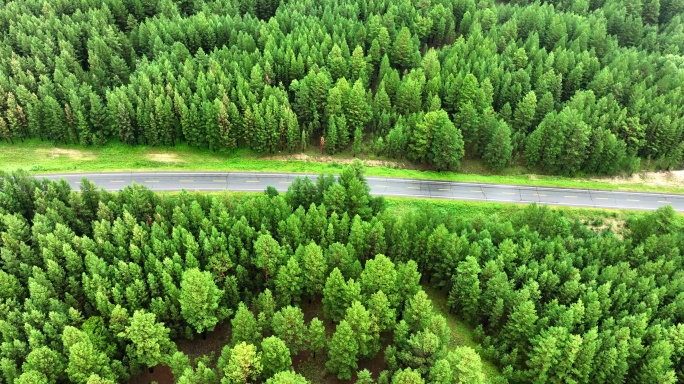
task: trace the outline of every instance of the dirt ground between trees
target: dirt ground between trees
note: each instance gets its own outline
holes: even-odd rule
[[[191,361],[199,357],[213,354],[212,363],[214,368],[223,347],[230,344],[231,337],[230,326],[230,321],[226,321],[217,325],[214,331],[207,333],[206,340],[202,339],[200,335],[195,335],[195,340],[177,340],[177,348],[190,357]],[[327,359],[327,350],[314,356],[308,351],[303,351],[292,357],[293,367],[295,371],[306,377],[313,383],[338,384],[353,382],[356,378],[351,381],[338,379],[332,375],[325,375],[325,363]],[[150,373],[147,369],[138,375],[131,378],[128,384],[149,384],[155,382],[159,384],[174,384],[174,378],[170,368],[161,364],[154,367],[154,372]],[[335,324],[324,318],[320,295],[310,302],[305,297],[299,305],[304,313],[304,320],[307,325],[316,316],[324,322],[328,337],[331,338],[335,330]],[[380,353],[374,359],[360,361],[358,370],[367,369],[372,373],[373,377],[377,379],[378,373],[386,368],[383,351],[387,342],[391,341],[390,335],[383,335],[385,339]],[[217,376],[221,377],[221,374],[217,372]]]

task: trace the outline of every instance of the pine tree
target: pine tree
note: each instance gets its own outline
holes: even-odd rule
[[[371,373],[367,369],[363,369],[357,373],[357,380],[354,384],[374,384],[375,382],[372,378]]]
[[[211,275],[209,272],[202,272],[196,268],[184,271],[181,283],[180,295],[179,299],[181,308],[181,313],[188,323],[199,333],[206,331],[211,331],[220,319],[220,313],[218,309],[221,292],[215,284]]]
[[[357,362],[357,357],[359,349],[354,332],[348,323],[343,320],[337,327],[335,332],[329,345],[329,349],[328,353],[329,359],[326,365],[326,370],[337,376],[340,380],[349,380],[358,367]]]
[[[366,61],[364,55],[363,49],[361,46],[357,45],[352,54],[350,60],[349,70],[350,74],[350,80],[354,81],[361,80],[363,84],[367,84],[366,65]]]
[[[263,365],[261,361],[262,356],[261,352],[257,352],[256,346],[243,342],[234,346],[230,354],[230,358],[223,370],[223,377],[220,384],[243,384],[255,382],[259,379],[263,369]]]
[[[525,134],[529,133],[535,119],[537,106],[537,98],[534,91],[529,91],[517,106],[513,116],[513,126],[515,130]]]
[[[346,301],[345,289],[346,285],[343,275],[338,268],[334,268],[327,279],[323,291],[323,298],[322,300],[325,316],[329,318],[334,322],[338,322],[343,319],[347,304]]]
[[[429,322],[433,316],[433,308],[431,300],[429,299],[424,291],[421,290],[407,301],[404,311],[403,318],[407,323],[412,331],[422,331],[428,326]]]
[[[511,134],[510,129],[506,123],[500,120],[496,125],[491,137],[484,150],[483,159],[486,165],[490,168],[497,171],[501,170],[510,164],[513,148],[511,142]]]
[[[476,259],[471,256],[467,256],[465,260],[459,263],[456,272],[452,278],[453,284],[449,294],[448,302],[450,307],[463,314],[463,317],[469,321],[474,322],[478,313],[479,305],[479,301],[481,293],[479,277],[481,269]]]
[[[46,378],[48,383],[54,383],[64,379],[64,371],[65,367],[63,366],[62,357],[60,354],[46,346],[43,346],[32,350],[26,357],[26,360],[22,367],[23,372],[34,371],[42,373]]]
[[[449,352],[447,360],[450,364],[454,382],[474,384],[482,384],[486,382],[482,369],[482,364],[480,356],[472,348],[464,346],[460,346]]]
[[[347,121],[350,127],[355,130],[359,129],[363,130],[372,117],[372,111],[367,99],[366,94],[365,87],[361,81],[357,79],[349,93],[348,103],[343,104]],[[354,134],[356,143],[356,131]]]
[[[371,315],[375,327],[377,327],[379,332],[382,332],[390,330],[394,328],[396,321],[396,312],[392,305],[383,291],[378,291],[369,298],[366,305]]]
[[[335,115],[329,117],[329,123],[327,133],[325,140],[326,149],[329,154],[333,154],[337,152],[338,146],[338,135],[337,126],[335,122]]]
[[[360,277],[360,281],[362,292],[367,301],[374,293],[383,292],[393,304],[393,306],[397,305],[399,300],[397,293],[398,289],[396,284],[397,274],[394,263],[389,258],[382,254],[377,254],[374,259],[371,259],[366,262],[365,267]]]
[[[309,347],[313,353],[313,357],[315,358],[316,354],[322,351],[327,345],[328,339],[327,341],[325,326],[324,328],[323,322],[316,317],[315,317],[310,321],[309,328],[307,334],[307,340],[309,344]]]
[[[261,336],[258,328],[257,321],[253,313],[246,307],[244,303],[240,302],[240,303],[234,317],[231,321],[232,331],[232,345],[237,345],[244,342],[251,344],[257,344]]]
[[[269,233],[265,235],[260,235],[254,244],[255,257],[254,258],[254,264],[263,271],[266,282],[269,282],[270,275],[276,273],[279,267],[283,262],[284,254],[280,246],[276,240],[275,241]]]
[[[279,269],[275,284],[278,301],[281,305],[293,305],[299,302],[303,291],[303,280],[302,271],[296,258],[290,258],[286,266],[281,266]]]
[[[310,298],[322,291],[325,283],[325,275],[327,271],[327,267],[322,250],[318,245],[312,242],[305,247],[300,261],[299,259],[302,270],[303,287]]]
[[[272,336],[263,340],[261,344],[262,356],[261,361],[263,368],[263,377],[267,379],[279,372],[288,370],[292,365],[291,354],[285,343],[280,339],[274,336]]]
[[[504,328],[503,338],[509,341],[511,345],[523,346],[528,345],[531,339],[535,334],[536,323],[538,316],[533,302],[529,300],[525,300],[515,306]]]
[[[352,151],[354,156],[357,156],[361,151],[361,146],[363,138],[363,133],[361,127],[356,127],[355,131],[354,129],[353,147]]]
[[[163,323],[157,322],[155,314],[151,313],[147,313],[143,310],[136,310],[133,315],[130,322],[130,326],[126,327],[124,332],[120,333],[119,337],[127,339],[132,342],[128,353],[131,358],[150,368],[155,366],[161,362],[163,358],[175,349],[175,344],[169,339],[169,329],[165,327]]]
[[[465,153],[463,139],[461,132],[454,125],[449,118],[446,112],[442,110],[438,112],[428,112],[425,116],[426,124],[432,125],[432,142],[428,156],[430,162],[438,171],[445,170],[458,170],[461,166],[461,159]],[[432,116],[436,113],[439,115]]]
[[[392,384],[425,384],[425,382],[418,371],[415,371],[410,368],[405,368],[405,369],[397,371],[394,375],[392,379]]]
[[[0,136],[6,140],[11,144],[13,144],[14,143],[12,139],[12,134],[6,121],[1,117],[0,118]]]
[[[301,350],[305,350],[306,327],[304,323],[304,317],[303,313],[299,307],[288,306],[275,313],[272,319],[272,326],[274,335],[283,340],[294,356]]]
[[[359,350],[359,356],[366,358],[371,358],[376,355],[380,347],[379,342],[379,333],[376,324],[372,321],[370,312],[358,301],[355,301],[347,310],[343,321],[348,323],[354,333]]]
[[[412,67],[417,53],[411,35],[410,30],[404,25],[397,35],[393,44],[392,51],[392,62],[404,68],[408,68]]]
[[[266,381],[266,384],[309,384],[308,380],[302,376],[292,371],[284,371],[278,373],[271,378]]]

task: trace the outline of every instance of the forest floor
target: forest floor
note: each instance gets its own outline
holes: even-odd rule
[[[119,143],[111,143],[103,147],[85,147],[74,145],[63,145],[57,146],[37,140],[30,140],[20,144],[11,145],[5,142],[0,143],[0,169],[5,171],[23,169],[36,173],[127,171],[246,171],[312,173],[339,173],[345,164],[354,160],[349,152],[332,156],[320,154],[320,150],[314,148],[304,153],[261,156],[246,150],[239,150],[229,153],[220,152],[216,153],[183,145],[167,148],[140,146],[130,146]],[[670,193],[684,193],[684,171],[658,172],[644,172],[624,177],[564,177],[533,174],[522,166],[513,166],[499,173],[494,173],[486,169],[479,160],[463,160],[460,172],[438,172],[407,162],[360,156],[367,166],[367,176],[426,179],[483,183],[527,185],[567,188],[578,188]]]
[[[206,359],[213,367],[217,362],[223,347],[231,342],[230,323],[226,321],[216,326],[215,330],[206,334],[206,339],[202,339],[198,334],[194,340],[177,340],[177,346],[179,350],[184,352],[193,362],[199,359]],[[445,317],[452,334],[450,349],[464,345],[475,348],[477,344],[473,339],[473,329],[448,311],[446,294],[425,284],[423,288],[433,302],[434,310]],[[293,366],[296,371],[309,379],[313,383],[340,384],[348,382],[325,373],[325,363],[327,359],[327,352],[314,356],[306,350],[293,357]],[[170,368],[165,365],[157,365],[151,373],[147,370],[129,379],[129,384],[147,384],[153,382],[161,384],[173,384],[173,375]],[[299,304],[305,316],[305,321],[307,325],[314,316],[323,320],[329,338],[333,335],[336,326],[324,317],[321,302],[319,298],[311,303],[305,300]],[[390,340],[390,335],[383,335],[384,340],[383,347],[378,355],[374,359],[360,361],[358,370],[368,369],[376,379],[380,371],[387,369],[384,360],[384,348]],[[488,382],[501,375],[498,367],[489,361],[483,360],[483,370]]]

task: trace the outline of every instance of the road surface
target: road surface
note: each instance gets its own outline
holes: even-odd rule
[[[684,195],[580,189],[571,189],[477,183],[469,183],[392,178],[367,177],[372,194],[389,196],[516,203],[525,204],[535,202],[541,204],[564,206],[642,210],[653,210],[669,204],[678,212],[684,212]],[[109,191],[117,191],[133,183],[144,185],[155,191],[178,191],[182,189],[190,191],[246,191],[251,192],[262,191],[268,186],[273,186],[280,191],[286,191],[290,183],[297,177],[307,175],[279,173],[235,172],[122,172],[118,173],[59,174],[35,176],[55,180],[64,178],[74,189],[78,189],[81,179],[85,177],[91,180],[97,185]],[[316,175],[308,175],[315,182]]]

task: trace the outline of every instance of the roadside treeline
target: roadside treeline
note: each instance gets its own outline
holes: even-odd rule
[[[684,51],[681,0],[623,1],[619,0],[528,3],[463,0],[404,1],[219,0],[153,0],[59,1],[17,0],[0,5],[0,69],[0,137],[12,142],[35,136],[58,143],[103,144],[112,139],[131,144],[173,145],[181,141],[213,150],[249,148],[259,152],[296,151],[325,137],[325,148],[330,154],[348,149],[430,164],[437,169],[458,169],[463,156],[482,158],[491,169],[501,169],[517,158],[532,168],[559,174],[611,174],[638,169],[640,159],[651,159],[661,168],[681,167],[683,156],[683,76],[681,55]]]
[[[292,357],[302,351],[327,356],[326,372],[346,380],[355,377],[359,362],[384,353],[384,371],[371,373],[378,383],[483,383],[480,355],[498,364],[508,382],[673,383],[684,381],[684,284],[682,220],[669,207],[635,217],[620,236],[608,231],[594,231],[557,211],[533,205],[505,219],[495,216],[464,220],[435,210],[399,214],[383,209],[383,201],[369,196],[362,169],[358,163],[345,169],[337,181],[331,177],[297,180],[284,196],[269,188],[263,195],[243,197],[196,194],[157,194],[136,185],[116,194],[99,190],[84,178],[79,194],[65,183],[39,181],[22,174],[3,174],[0,186],[0,374],[7,383],[119,383],[146,367],[169,364],[178,383],[306,382],[291,372]],[[207,358],[192,360],[176,349],[174,340],[196,337],[224,321],[231,321],[232,342],[224,348],[216,366]],[[453,313],[473,325],[481,349],[450,346],[450,332],[444,318],[434,312],[420,282],[443,289]],[[298,304],[304,300],[322,300],[325,317],[306,322]],[[357,382],[374,383],[363,370]]]

